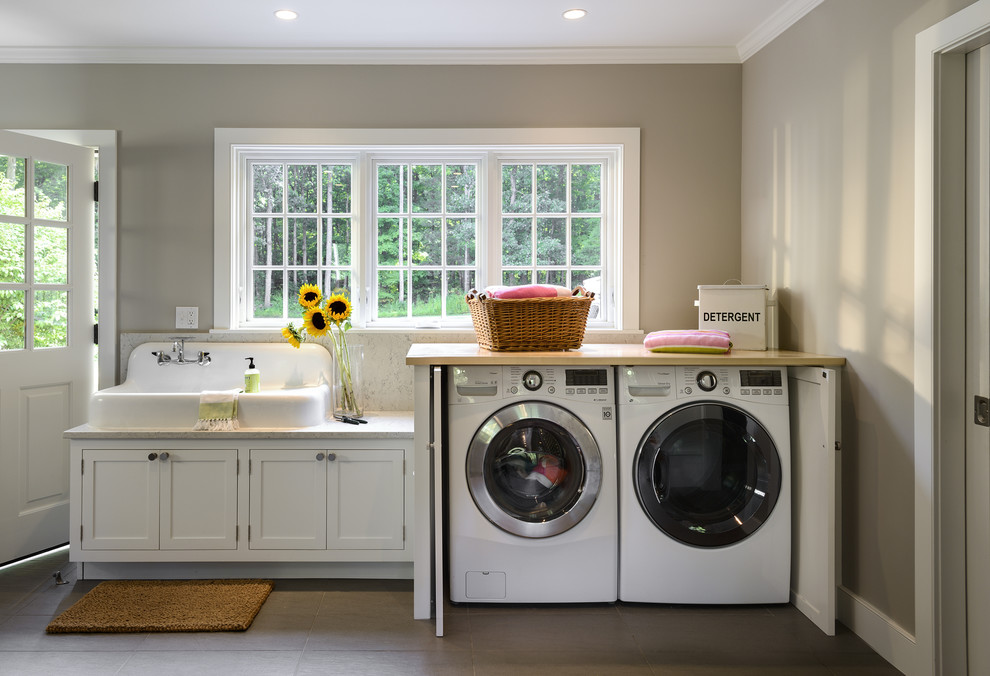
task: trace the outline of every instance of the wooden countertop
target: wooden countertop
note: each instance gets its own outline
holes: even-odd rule
[[[679,365],[788,366],[844,366],[846,359],[841,357],[782,350],[753,351],[733,350],[726,354],[652,353],[639,344],[586,344],[577,350],[565,351],[517,352],[492,351],[481,348],[477,343],[414,343],[406,355],[406,365],[522,364],[644,365],[655,364]]]

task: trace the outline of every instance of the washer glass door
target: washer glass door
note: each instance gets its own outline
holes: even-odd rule
[[[674,410],[658,420],[643,438],[634,460],[634,481],[641,506],[655,525],[671,537],[687,544],[703,547],[716,547],[730,545],[751,535],[768,519],[780,493],[782,480],[779,457],[770,435],[760,423],[742,410],[727,404],[707,402],[688,405]]]
[[[600,492],[602,467],[600,451],[591,433],[582,421],[565,409],[545,402],[522,402],[499,410],[480,427],[469,446],[466,466],[468,486],[473,499],[486,518],[499,528],[513,534],[533,538],[550,537],[569,530],[587,515]]]

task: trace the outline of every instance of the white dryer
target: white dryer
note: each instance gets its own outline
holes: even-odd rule
[[[789,601],[791,548],[790,440],[786,367],[748,367],[632,366],[619,368],[617,401],[620,481],[620,537],[619,600],[637,602],[713,604],[782,603]]]
[[[618,522],[613,371],[611,367],[575,368],[560,366],[468,366],[451,367],[448,380],[448,483],[450,599],[455,602],[518,603],[613,602],[617,597],[617,528]]]

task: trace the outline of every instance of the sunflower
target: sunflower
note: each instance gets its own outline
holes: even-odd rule
[[[348,319],[352,311],[352,307],[349,301],[343,294],[338,293],[330,296],[327,300],[326,307],[327,313],[332,321],[338,324]]]
[[[299,331],[291,323],[281,330],[282,335],[294,348],[299,348],[303,338]]]
[[[309,308],[303,315],[305,331],[314,336],[322,336],[326,334],[330,327],[331,323],[324,308],[318,306]]]
[[[318,286],[310,284],[305,284],[300,287],[298,301],[301,306],[308,308],[316,306],[322,299],[322,294]]]

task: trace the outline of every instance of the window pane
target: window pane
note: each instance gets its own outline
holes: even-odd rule
[[[382,318],[403,317],[407,316],[405,289],[402,283],[402,273],[398,271],[378,271],[378,316]]]
[[[25,292],[20,290],[0,290],[0,350],[17,350],[25,348],[25,331],[26,325],[25,302]]]
[[[347,296],[349,300],[353,300],[352,283],[352,276],[350,271],[344,270],[330,270],[324,272],[324,280],[321,286],[325,296],[341,293]]]
[[[318,196],[317,165],[288,165],[288,190],[287,211],[291,213],[315,213],[317,209]]]
[[[440,304],[441,300],[441,284],[442,276],[439,270],[414,270],[412,274],[413,287],[412,292],[412,316],[441,316]]]
[[[601,184],[602,164],[589,164],[587,165],[573,165],[571,176],[571,194],[572,212],[592,213],[602,212],[601,198],[602,188]]]
[[[557,285],[567,287],[571,286],[568,282],[566,270],[538,270],[537,275],[537,283],[540,284]]]
[[[417,213],[440,213],[442,202],[441,165],[414,165],[412,169],[412,212]]]
[[[305,284],[319,285],[320,276],[317,270],[313,269],[306,270],[294,269],[288,271],[286,275],[287,282],[288,304],[288,311],[291,316],[298,307],[298,293],[301,287]]]
[[[25,229],[22,224],[0,223],[0,282],[11,283],[25,283]]]
[[[537,165],[537,211],[541,213],[566,213],[567,165]]]
[[[537,265],[566,265],[566,218],[538,218],[537,223]]]
[[[572,284],[575,286],[579,285],[585,287],[586,290],[594,292],[597,297],[602,293],[601,270],[576,270],[572,272]]]
[[[351,218],[334,218],[332,219],[323,219],[324,247],[324,264],[328,266],[347,266],[351,264],[352,228]]]
[[[286,316],[283,309],[284,282],[283,271],[279,270],[256,270],[253,275],[253,316],[259,318],[282,318]]]
[[[513,219],[505,218],[502,224],[502,265],[532,265],[532,221],[528,219]]]
[[[531,272],[527,270],[504,270],[503,272],[502,285],[520,285],[532,283],[532,279]]]
[[[476,276],[474,270],[458,270],[447,272],[447,291],[446,310],[447,316],[457,316],[471,314],[466,299],[468,292],[476,288]]]
[[[42,284],[68,284],[68,232],[66,228],[37,226],[34,229],[35,238],[34,245],[34,282]]]
[[[406,219],[402,218],[380,218],[378,222],[378,236],[377,241],[379,265],[402,265],[405,261],[406,237],[404,232]]]
[[[447,219],[447,242],[446,265],[475,265],[477,239],[476,228],[476,222],[474,218],[467,218],[463,219]]]
[[[477,187],[476,180],[476,165],[469,164],[467,165],[450,165],[446,166],[447,209],[448,213],[472,213],[477,210],[476,203]]]
[[[0,214],[21,217],[26,217],[25,188],[25,159],[11,156],[0,155]]]
[[[571,229],[571,265],[594,266],[601,265],[601,218],[573,218]]]
[[[283,218],[257,217],[254,220],[254,251],[253,264],[258,265],[283,265],[283,249],[282,245],[283,237]]]
[[[411,261],[413,265],[441,265],[441,231],[440,220],[435,218],[426,219],[422,218],[413,218]]]
[[[405,185],[407,165],[378,165],[378,184],[377,188],[378,202],[378,212],[383,213],[401,213],[405,211]]]
[[[277,213],[282,212],[283,192],[283,164],[254,164],[253,169],[253,208],[255,213]]]
[[[34,165],[35,174],[34,179],[35,188],[34,201],[34,216],[41,219],[63,221],[67,221],[67,182],[68,166],[60,164],[38,161]]]
[[[323,191],[322,212],[327,213],[351,213],[351,179],[352,169],[350,165],[323,165]]]
[[[289,218],[288,223],[288,231],[287,236],[289,247],[288,264],[304,266],[313,265],[319,263],[317,250],[319,237],[317,229],[317,218]]]
[[[502,213],[527,213],[532,211],[532,165],[503,165],[502,172]]]
[[[61,291],[39,290],[34,292],[33,318],[34,322],[34,348],[44,348],[67,347],[68,305],[68,291]]]

